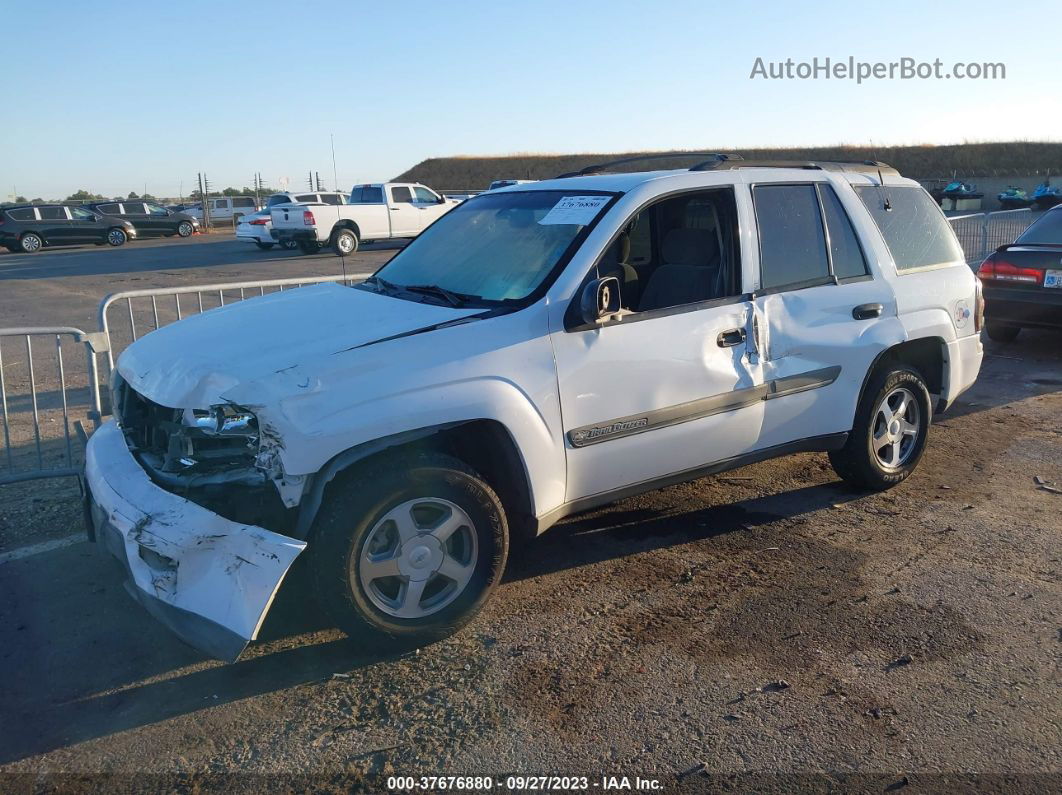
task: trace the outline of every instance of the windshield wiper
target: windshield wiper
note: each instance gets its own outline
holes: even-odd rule
[[[412,292],[434,296],[444,299],[454,307],[463,307],[470,301],[476,300],[479,297],[466,294],[456,293],[440,286],[432,284],[425,284],[421,285],[403,285],[398,289],[402,289]]]
[[[400,292],[401,288],[394,284],[380,277],[374,275],[365,279],[362,283],[375,285],[389,293],[395,293]]]

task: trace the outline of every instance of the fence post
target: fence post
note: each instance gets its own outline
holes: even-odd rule
[[[987,212],[983,216],[982,227],[980,259],[984,259],[988,255],[988,230],[991,214]]]

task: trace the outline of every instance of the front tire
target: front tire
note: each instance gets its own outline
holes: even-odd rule
[[[412,459],[389,459],[387,465],[361,469],[358,474],[337,482],[317,518],[310,547],[312,575],[319,600],[335,623],[348,635],[358,640],[423,645],[448,637],[469,622],[482,607],[503,575],[508,549],[508,523],[498,495],[475,472],[456,459],[442,455],[427,455]]]
[[[194,228],[192,224],[187,221],[182,221],[177,228],[177,234],[181,237],[188,237],[193,234]]]
[[[128,237],[125,231],[119,228],[111,228],[107,234],[107,243],[113,247],[118,247],[123,245],[127,242]]]
[[[932,415],[930,394],[922,377],[915,369],[894,362],[879,369],[872,378],[860,400],[853,429],[844,447],[829,454],[831,464],[838,475],[855,486],[878,491],[890,488],[905,480],[915,469],[924,451]]]
[[[358,238],[354,231],[350,229],[345,228],[337,231],[333,244],[334,250],[337,256],[341,256],[352,255],[357,251],[359,242]]]
[[[1020,326],[1007,325],[994,321],[988,320],[985,325],[985,330],[987,335],[991,340],[1002,343],[1009,343],[1014,341],[1017,337],[1021,330]]]
[[[255,245],[261,250],[270,250],[274,247],[274,243],[268,243],[260,241],[255,241]]]
[[[19,244],[19,250],[23,253],[31,254],[36,253],[43,247],[43,239],[35,233],[27,232],[20,237]]]

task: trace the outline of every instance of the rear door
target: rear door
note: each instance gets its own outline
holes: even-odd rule
[[[123,210],[122,217],[134,225],[139,236],[151,236],[161,234],[161,230],[151,220],[143,201],[136,200],[132,201],[124,201],[120,204]]]
[[[60,206],[42,206],[37,208],[39,215],[41,232],[47,242],[51,245],[63,245],[77,242],[77,237],[68,216],[66,207]]]
[[[349,208],[342,211],[343,216],[352,218],[361,232],[361,241],[385,239],[391,236],[391,222],[389,208],[384,199],[384,188],[379,185],[363,185],[354,187],[350,195]]]
[[[391,237],[415,237],[422,228],[418,215],[418,211],[414,204],[412,191],[410,185],[392,185],[387,187],[389,194],[389,209],[391,233]]]
[[[213,220],[221,220],[230,219],[232,215],[232,207],[229,199],[215,199],[211,201],[210,215]]]
[[[864,377],[879,353],[902,334],[891,288],[875,270],[851,222],[848,212],[862,209],[851,190],[837,192],[828,181],[801,183],[754,184],[751,188],[757,227],[760,283],[754,297],[765,378],[768,385],[761,447],[770,447],[799,440],[850,431]]]

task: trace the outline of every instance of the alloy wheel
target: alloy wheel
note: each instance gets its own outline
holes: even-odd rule
[[[887,394],[875,410],[872,426],[872,447],[881,467],[887,470],[895,470],[904,466],[917,449],[917,442],[921,427],[921,414],[918,402],[912,392],[904,387],[898,387]]]

